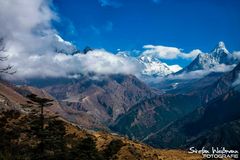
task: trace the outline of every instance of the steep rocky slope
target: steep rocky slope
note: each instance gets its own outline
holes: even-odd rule
[[[239,136],[240,106],[239,108],[240,100],[240,94],[239,90],[234,89],[216,98],[208,103],[204,106],[197,109],[194,112],[190,113],[184,117],[177,120],[169,126],[161,130],[148,138],[144,141],[154,146],[163,147],[174,148],[194,146],[199,147],[224,146],[233,149],[239,149],[240,139],[239,140],[240,134]]]
[[[45,90],[59,101],[64,110],[74,113],[83,113],[92,117],[98,121],[105,123],[110,123],[115,121],[120,115],[124,114],[134,105],[143,99],[154,96],[155,94],[152,90],[134,76],[128,75],[112,75],[110,76],[102,77],[102,79],[95,80],[88,77],[83,77],[72,81],[68,83],[62,84],[52,85],[44,87]]]
[[[224,74],[219,78],[209,85],[201,89],[192,91],[192,93],[196,93],[201,99],[202,107],[196,109],[195,111],[188,114],[184,117],[176,120],[170,125],[165,128],[161,129],[153,135],[148,136],[144,141],[154,146],[163,147],[163,148],[168,147],[172,148],[177,147],[198,146],[200,147],[205,146],[215,146],[224,144],[225,145],[233,148],[237,148],[239,143],[239,138],[237,138],[239,135],[239,126],[240,112],[239,107],[240,101],[239,86],[235,82],[239,79],[240,67],[239,63],[233,70]]]
[[[194,79],[190,81],[186,80],[181,81],[175,80],[171,81],[167,84],[161,84],[163,85],[159,88],[165,88],[165,91],[170,94],[182,93],[185,94],[187,93],[196,94],[200,97],[203,104],[208,102],[217,97],[227,92],[232,89],[233,84],[239,76],[240,72],[240,63],[230,71],[225,73],[212,73],[200,79]],[[166,86],[172,83],[176,83],[176,87],[175,88],[171,87],[167,88]]]
[[[232,71],[228,72],[223,75],[217,80],[212,84],[204,88],[201,94],[204,100],[207,102],[219,96],[228,92],[233,87],[233,83],[235,82],[238,77],[239,79],[240,69],[240,62]]]
[[[110,128],[115,131],[133,138],[140,139],[138,140],[144,139],[148,136],[156,132],[160,129],[164,128],[170,124],[175,120],[193,111],[196,107],[200,106],[200,98],[194,94],[184,95],[181,94],[177,95],[162,95],[147,99],[140,102],[134,106],[125,114],[119,117],[115,123]]]
[[[37,87],[25,86],[21,86],[17,87],[7,82],[1,80],[0,85],[0,94],[1,98],[2,98],[0,103],[6,107],[3,108],[15,109],[20,110],[24,110],[28,111],[23,107],[20,106],[27,106],[30,99],[27,99],[24,97],[30,94],[35,94],[45,98],[51,99],[55,98],[48,94],[45,90],[36,88]],[[78,124],[79,126],[83,126],[86,128],[97,128],[106,130],[108,128],[101,123],[95,119],[95,118],[80,112],[75,111],[70,109],[66,110],[56,99],[54,102],[53,100],[53,105],[49,107],[47,107],[45,111],[49,113],[58,115],[67,120],[74,123]]]

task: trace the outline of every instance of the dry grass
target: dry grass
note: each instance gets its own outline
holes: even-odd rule
[[[118,152],[114,157],[114,159],[121,160],[201,160],[203,159],[201,155],[197,154],[190,154],[186,152],[188,151],[176,150],[168,150],[156,149],[144,144],[132,141],[124,137],[123,137],[105,132],[97,132],[78,129],[76,127],[69,125],[67,125],[67,132],[71,133],[71,134],[75,133],[79,138],[89,135],[93,136],[96,140],[97,149],[100,151],[104,150],[107,146],[112,140],[121,140],[125,144]]]

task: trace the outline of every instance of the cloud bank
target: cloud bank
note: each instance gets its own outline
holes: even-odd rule
[[[200,52],[201,54],[201,50],[197,49],[190,52],[191,53],[185,53],[181,51],[183,50],[175,47],[171,47],[158,45],[159,46],[150,45],[146,45],[142,47],[146,50],[142,53],[145,55],[148,55],[156,58],[163,59],[175,59],[179,58],[188,59],[194,59]]]
[[[5,51],[0,54],[8,55],[8,61],[6,63],[13,65],[16,72],[12,78],[16,79],[20,79],[38,77],[65,77],[69,75],[80,74],[84,74],[88,72],[94,72],[98,74],[111,74],[116,73],[135,74],[140,67],[133,60],[114,55],[104,50],[95,50],[87,54],[75,53],[73,56],[72,53],[76,51],[76,47],[69,42],[63,40],[52,26],[52,21],[58,20],[57,14],[52,10],[50,1],[44,0],[0,0],[0,37],[4,38]]]
[[[231,65],[219,64],[212,68],[207,70],[199,70],[188,72],[184,72],[178,75],[171,75],[166,78],[171,79],[187,79],[185,80],[193,79],[197,79],[202,78],[213,72],[227,72],[233,70],[233,68],[237,65]]]
[[[233,53],[233,57],[238,60],[240,61],[240,51],[234,51]]]
[[[179,71],[183,68],[181,66],[177,65],[168,65],[168,66],[174,73]]]
[[[89,52],[86,54],[78,53],[73,55],[69,55],[60,53],[53,55],[49,54],[43,55],[32,55],[27,58],[22,59],[22,61],[14,64],[16,64],[18,69],[15,77],[22,78],[22,77],[26,78],[39,77],[43,78],[48,77],[61,77],[76,76],[79,74],[95,73],[100,74],[111,74],[116,73],[133,74],[137,72],[138,70],[137,66],[138,64],[131,60],[116,56],[104,50],[95,50]]]

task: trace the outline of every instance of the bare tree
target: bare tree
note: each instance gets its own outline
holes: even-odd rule
[[[9,58],[6,56],[2,56],[1,54],[5,52],[6,50],[5,51],[4,39],[2,38],[0,38],[0,69],[0,74],[4,73],[7,74],[14,74],[15,72],[16,71],[12,71],[13,66],[9,65],[5,66],[1,66],[3,65],[1,64]]]

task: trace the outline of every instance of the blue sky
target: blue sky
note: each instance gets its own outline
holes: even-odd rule
[[[74,42],[81,50],[86,46],[90,46],[94,48],[104,48],[109,51],[114,52],[118,49],[125,50],[142,50],[143,45],[151,44],[152,45],[160,45],[176,47],[183,49],[187,53],[194,49],[200,49],[204,52],[208,52],[220,41],[224,41],[227,47],[231,51],[236,50],[240,50],[240,0],[66,0],[54,0],[53,3],[60,19],[55,25],[61,36],[65,39]],[[175,60],[167,62],[171,64],[177,63],[184,67],[190,60]]]

